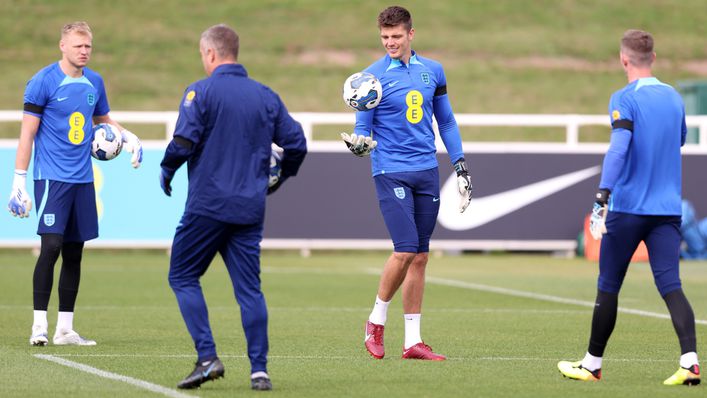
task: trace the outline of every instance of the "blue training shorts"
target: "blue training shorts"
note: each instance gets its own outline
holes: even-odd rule
[[[648,250],[650,264],[656,286],[662,296],[681,287],[681,282],[679,276],[679,256],[681,240],[681,216],[650,216],[613,212],[609,212],[606,222],[607,233],[602,238],[600,251],[598,289],[610,293],[618,293],[621,287],[632,256],[641,241],[644,241]]]
[[[376,175],[374,178],[380,209],[394,245],[394,251],[399,252],[423,253],[429,251],[429,241],[435,226],[439,209],[440,191],[438,169],[434,168],[428,170],[413,172],[400,172]]]
[[[62,234],[65,242],[83,242],[98,237],[98,222],[94,183],[69,183],[50,180],[35,180],[34,191],[36,207],[39,220],[37,234]]]

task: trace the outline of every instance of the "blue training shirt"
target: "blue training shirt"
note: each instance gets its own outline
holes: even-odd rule
[[[449,102],[446,85],[446,79],[441,63],[419,56],[414,51],[407,65],[386,55],[368,67],[365,71],[377,77],[383,87],[383,95],[380,104],[372,110],[356,113],[356,123],[354,132],[359,135],[370,136],[379,143],[371,155],[371,162],[373,175],[395,172],[421,171],[437,167],[435,137],[433,126],[433,114],[437,121],[441,137],[449,154],[452,164],[463,157],[461,140],[458,127]]]
[[[301,125],[292,118],[278,95],[268,87],[248,77],[246,70],[241,64],[224,64],[217,67],[209,77],[192,84],[186,89],[180,108],[173,139],[168,146],[160,166],[170,172],[176,171],[183,163],[187,162],[189,183],[185,213],[191,213],[234,224],[255,224],[264,222],[265,207],[270,167],[271,146],[273,142],[284,149],[281,165],[281,181],[296,174],[306,154],[306,142]],[[191,149],[181,145],[175,140],[187,140]]]
[[[635,80],[612,95],[609,105],[609,111],[612,124],[612,137],[610,147],[605,157],[600,187],[610,189],[609,207],[611,211],[642,215],[681,215],[681,158],[680,147],[684,144],[687,131],[683,101],[675,89],[652,76]]]
[[[33,176],[36,181],[45,179],[73,183],[88,183],[94,181],[90,154],[91,152],[93,116],[102,116],[110,113],[102,77],[97,73],[87,68],[83,68],[83,76],[75,78],[65,75],[57,62],[45,67],[28,81],[24,96],[24,112],[41,119],[35,139],[34,162]]]

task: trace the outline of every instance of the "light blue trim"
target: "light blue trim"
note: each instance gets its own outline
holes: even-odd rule
[[[398,59],[392,59],[391,57],[391,61],[386,70],[386,72],[390,70],[405,65]]]
[[[38,217],[41,219],[44,209],[46,205],[49,191],[49,180],[44,180],[45,182],[45,187],[42,198],[41,199],[38,210]]]
[[[390,70],[398,67],[412,65],[412,64],[425,65],[419,61],[417,57],[415,52],[413,51],[408,65],[405,65],[401,60],[397,59],[392,59],[391,57],[391,61],[386,70],[386,72]]]
[[[409,64],[415,64],[424,65],[418,59],[415,53],[413,52],[412,56],[411,56]]]
[[[65,85],[77,83],[82,84],[86,84],[94,88],[93,84],[84,76],[78,78],[74,78],[67,76],[63,79],[59,86],[60,87]]]
[[[657,85],[670,86],[660,81],[657,78],[653,77],[648,77],[646,78],[642,78],[638,79],[638,81],[634,91],[638,91],[641,87],[655,85]]]

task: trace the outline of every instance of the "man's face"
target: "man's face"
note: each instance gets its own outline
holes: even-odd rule
[[[389,56],[394,59],[400,59],[404,57],[409,57],[411,54],[411,42],[413,39],[414,33],[414,29],[407,30],[403,24],[392,27],[381,27],[380,34],[381,41]]]
[[[72,32],[63,36],[60,42],[60,48],[63,54],[63,58],[76,68],[84,68],[88,63],[92,50],[92,38],[87,34],[76,32]]]

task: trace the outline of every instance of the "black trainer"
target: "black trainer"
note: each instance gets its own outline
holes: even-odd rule
[[[271,380],[267,377],[257,377],[251,379],[251,389],[254,390],[263,391],[267,391],[272,390],[272,385]]]
[[[219,378],[224,377],[225,370],[221,361],[217,358],[210,361],[200,362],[196,362],[195,367],[192,373],[181,381],[177,386],[179,389],[191,389],[198,388],[203,383],[210,380],[214,380]]]

